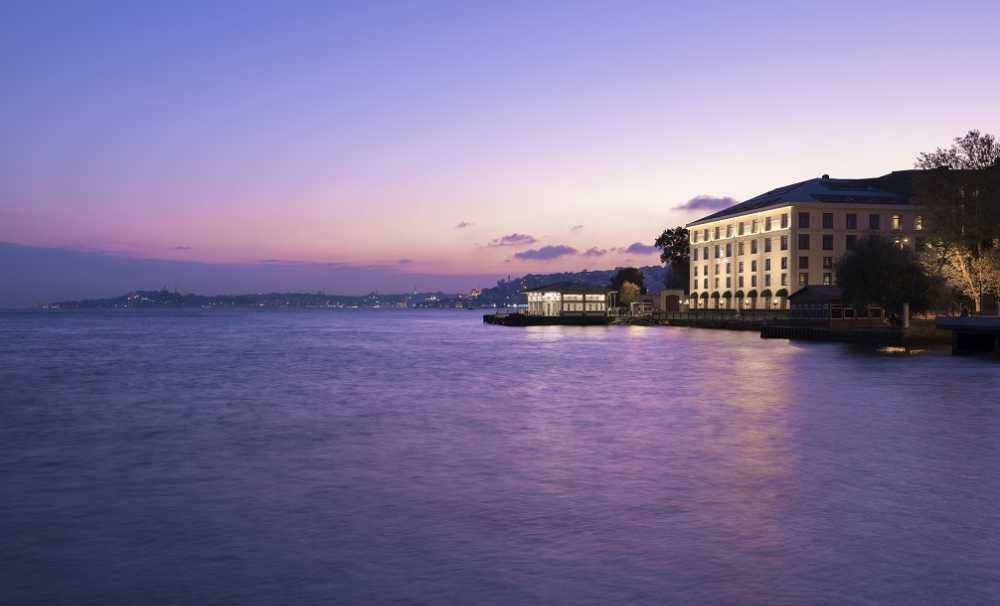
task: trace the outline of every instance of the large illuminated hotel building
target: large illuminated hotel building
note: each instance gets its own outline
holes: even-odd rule
[[[690,239],[691,265],[689,307],[693,309],[786,309],[788,295],[807,285],[835,285],[835,263],[861,238],[877,235],[891,239],[901,246],[915,247],[922,244],[923,218],[919,207],[912,203],[910,192],[913,171],[897,171],[881,177],[864,179],[836,179],[825,176],[778,188],[688,224]]]

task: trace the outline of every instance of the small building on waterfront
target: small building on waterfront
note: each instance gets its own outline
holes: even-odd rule
[[[879,306],[869,306],[857,309],[843,301],[843,291],[840,287],[823,285],[813,285],[803,287],[789,296],[789,318],[796,321],[813,323],[834,328],[853,328],[867,326],[878,326],[884,323],[884,311]]]
[[[575,283],[568,283],[564,282],[541,286],[524,290],[528,301],[527,315],[558,317],[583,316],[605,316],[612,305],[616,292],[604,287]]]

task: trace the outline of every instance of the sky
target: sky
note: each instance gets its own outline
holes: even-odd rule
[[[149,261],[150,273],[134,281],[160,282],[161,260],[189,270],[170,276],[180,289],[192,289],[222,267],[242,271],[259,291],[281,282],[274,266],[314,266],[302,289],[348,293],[487,286],[500,276],[656,263],[651,241],[663,230],[775,187],[826,173],[836,177],[867,177],[912,167],[914,159],[972,128],[1000,132],[999,2],[550,2],[61,2],[9,0],[0,4],[0,243],[0,276],[25,274],[16,267],[33,250],[46,260],[45,281],[80,273],[59,259],[73,252],[80,260],[113,257]],[[96,295],[123,285],[95,268],[86,292]],[[28,296],[24,278],[0,283],[0,300]]]

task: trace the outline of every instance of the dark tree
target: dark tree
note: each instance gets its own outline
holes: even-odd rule
[[[665,277],[665,287],[672,289],[682,289],[687,293],[689,286],[690,259],[689,232],[682,226],[665,230],[655,241],[655,246],[661,250],[660,261],[669,265],[669,271]]]
[[[926,170],[914,178],[914,196],[923,209],[931,249],[926,252],[937,272],[972,301],[977,312],[981,310],[983,295],[990,293],[1000,295],[1000,287],[994,286],[1000,279],[1000,267],[997,263],[997,248],[1000,241],[1000,143],[992,135],[973,130],[956,139],[951,147],[919,155],[916,166]]]
[[[891,314],[900,315],[903,303],[909,303],[911,311],[918,312],[928,309],[933,292],[941,290],[938,281],[930,277],[914,253],[909,248],[902,248],[887,240],[877,237],[861,239],[836,265],[837,282],[844,290],[844,301],[855,306],[878,305]]]
[[[641,294],[646,294],[647,290],[644,284],[644,275],[640,270],[634,267],[626,267],[618,270],[611,279],[610,286],[612,290],[621,291],[622,284],[627,281],[638,286]]]

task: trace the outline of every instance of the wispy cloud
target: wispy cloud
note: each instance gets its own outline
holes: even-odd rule
[[[396,262],[399,264],[409,264],[413,263],[413,260],[411,259],[400,259]]]
[[[574,255],[578,253],[577,249],[569,246],[561,245],[550,245],[535,249],[531,249],[515,253],[514,258],[522,260],[550,260],[565,256]]]
[[[674,207],[674,210],[682,210],[686,211],[697,210],[721,210],[730,207],[738,202],[730,197],[721,197],[705,195],[700,195]]]
[[[168,249],[168,250],[173,251],[188,251],[193,250],[193,248],[189,246],[176,246]]]
[[[491,241],[489,245],[491,247],[516,246],[523,246],[533,244],[538,241],[530,235],[517,233],[516,232]]]
[[[592,257],[599,257],[608,253],[607,249],[603,249],[596,247],[591,247],[582,253],[583,256]]]
[[[571,227],[570,230],[572,232],[578,232],[584,229],[584,225],[580,224]]]
[[[655,246],[643,244],[639,242],[636,242],[623,249],[625,253],[634,254],[641,254],[646,255],[656,253],[660,251]]]
[[[474,223],[465,221],[461,221],[453,227],[456,229],[464,229],[470,227],[474,225]]]

